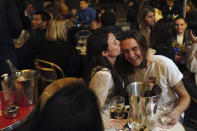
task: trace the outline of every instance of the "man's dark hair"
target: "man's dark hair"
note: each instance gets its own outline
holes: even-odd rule
[[[132,38],[136,40],[141,49],[141,51],[146,53],[148,51],[149,45],[147,43],[146,39],[144,37],[139,31],[135,30],[130,30],[132,31],[127,31],[122,33],[120,39],[121,41]]]
[[[43,21],[47,21],[48,22],[51,18],[49,14],[45,11],[42,10],[37,12],[33,15],[41,15],[42,22]]]
[[[127,31],[122,33],[120,39],[122,41],[128,39],[135,39],[140,48],[143,58],[143,60],[141,64],[142,67],[143,65],[143,68],[146,64],[146,56],[149,46],[145,38],[142,34],[139,33],[139,31],[133,30],[129,31]],[[116,64],[117,71],[118,71],[125,81],[126,79],[127,80],[126,76],[130,74],[134,71],[132,67],[134,66],[124,58],[123,59],[119,59],[119,64]],[[127,81],[124,82],[127,84],[128,84]]]
[[[100,17],[103,26],[114,26],[116,22],[116,15],[110,11],[108,11],[104,12],[101,16],[101,19]]]
[[[183,16],[179,16],[175,18],[175,23],[176,21],[176,20],[180,19],[184,20],[185,23],[187,23],[186,17],[185,19]]]

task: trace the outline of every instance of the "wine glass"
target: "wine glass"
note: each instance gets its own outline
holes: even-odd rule
[[[124,117],[124,113],[123,115],[122,111],[124,107],[125,102],[125,98],[122,96],[114,96],[113,99],[114,104],[114,108],[115,118],[120,119]]]
[[[83,53],[85,55],[86,54],[87,40],[91,33],[90,31],[86,30],[82,30],[78,32],[77,31],[76,36],[77,40],[76,49],[80,51],[82,55]]]
[[[168,115],[169,113],[173,111],[174,105],[174,101],[173,100],[169,101],[164,103],[165,102],[161,102],[162,105],[159,107],[158,106],[157,115],[158,123],[159,127],[166,129],[169,128],[169,124],[171,121],[171,119]]]

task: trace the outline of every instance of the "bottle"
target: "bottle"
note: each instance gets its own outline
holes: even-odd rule
[[[12,63],[10,59],[7,59],[6,62],[8,65],[9,69],[10,69],[12,74],[16,74],[16,68]]]
[[[151,91],[151,95],[154,96],[159,94],[161,90],[160,89],[159,85],[155,84],[152,89]]]

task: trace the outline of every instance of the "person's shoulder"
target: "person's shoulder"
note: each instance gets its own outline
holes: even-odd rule
[[[166,66],[170,64],[174,64],[174,62],[169,58],[165,56],[159,55],[154,55],[155,61],[157,63],[161,65],[165,65],[163,66],[167,65]]]
[[[94,68],[93,69],[91,73],[92,78],[96,78],[95,79],[97,78],[106,79],[111,79],[112,77],[112,76],[108,68],[103,67],[103,68],[100,66],[98,66]]]
[[[101,72],[110,72],[108,68],[98,65],[99,66],[97,66],[93,68],[93,73],[94,71]]]
[[[96,10],[90,7],[87,7],[86,10],[87,11],[96,13]]]
[[[105,67],[99,65],[97,66],[92,69],[92,73],[99,74],[111,74],[109,69]]]
[[[46,39],[45,33],[46,35],[46,29],[43,30],[39,31],[33,34],[32,37],[33,39],[37,39],[41,38],[42,39]]]

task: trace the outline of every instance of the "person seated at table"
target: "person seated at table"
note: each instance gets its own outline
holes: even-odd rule
[[[148,42],[149,42],[150,33],[152,28],[155,24],[155,12],[153,7],[147,5],[143,7],[139,13],[138,16],[139,29],[140,33],[144,35]]]
[[[102,108],[106,105],[109,104],[112,99],[113,96],[117,95],[121,95],[125,97],[127,97],[127,93],[125,92],[124,85],[122,79],[119,75],[116,70],[116,66],[120,63],[118,63],[120,55],[120,41],[116,39],[115,35],[112,32],[114,31],[113,28],[105,28],[105,27],[95,31],[92,35],[89,36],[87,43],[87,50],[86,54],[87,62],[85,72],[85,78],[86,82],[90,85],[88,86],[93,89],[99,100]],[[149,54],[153,54],[150,50]],[[149,62],[151,61],[150,59]]]
[[[87,51],[86,56],[87,60],[86,71],[85,80],[89,83],[89,87],[93,89],[98,97],[99,101],[100,101],[101,107],[103,107],[105,103],[107,98],[111,97],[116,93],[120,93],[120,95],[124,95],[123,86],[123,84],[115,69],[115,65],[117,57],[120,55],[120,41],[116,39],[115,35],[111,32],[113,31],[108,28],[103,28],[100,30],[96,31],[91,35],[89,37],[87,43]]]
[[[190,81],[193,81],[188,83],[190,86],[191,87],[187,89],[192,98],[191,101],[191,103],[188,109],[185,114],[184,121],[184,126],[186,126],[186,129],[193,131],[197,129],[197,109],[197,87],[197,67],[197,41],[195,36],[191,33],[191,37],[194,41],[191,46],[187,51],[187,55],[188,55],[186,64],[189,71],[193,73],[191,77],[190,76]]]
[[[173,24],[174,23],[171,18],[165,18],[158,21],[152,30],[151,35],[151,47],[156,50],[156,54],[159,55],[163,55],[169,58],[174,61],[176,65],[179,69],[183,75],[183,79],[182,80],[186,89],[191,96],[191,94],[189,91],[193,86],[194,85],[193,74],[187,69],[186,64],[185,65],[186,59],[186,55],[181,56],[181,52],[182,52],[185,50],[181,51],[180,50],[176,52],[173,46],[174,37]],[[182,117],[183,118],[184,116],[185,115],[181,115]],[[182,121],[183,119],[181,119],[181,123]]]
[[[41,45],[43,40],[47,38],[45,38],[46,29],[48,25],[49,20],[51,19],[49,14],[46,12],[42,10],[34,13],[32,24],[32,29],[34,32],[27,41],[26,41],[22,47],[18,48],[16,48],[16,54],[18,59],[18,63],[19,63],[18,69],[30,69],[34,68],[34,60],[36,56],[39,46],[40,45]]]
[[[168,123],[170,124],[168,128],[169,128],[175,125],[179,121],[181,113],[182,113],[188,108],[190,101],[190,97],[185,88],[184,87],[182,80],[183,76],[177,67],[173,62],[173,61],[166,57],[159,55],[154,55],[154,61],[150,64],[147,66],[145,66],[147,60],[143,58],[146,58],[146,54],[149,47],[146,40],[143,35],[141,35],[138,31],[132,30],[132,31],[123,33],[121,39],[121,49],[124,56],[124,63],[120,63],[121,66],[122,64],[122,68],[119,68],[119,72],[121,72],[126,84],[133,82],[150,82],[151,79],[154,78],[156,79],[156,84],[158,84],[162,89],[161,100],[162,100],[158,107],[161,107],[162,105],[171,101],[174,101],[176,104],[172,111],[168,115],[171,119],[172,120]],[[135,69],[132,72],[131,68]]]
[[[73,83],[68,85],[61,89],[52,96],[46,103],[43,109],[40,113],[40,115],[38,119],[35,124],[34,131],[104,131],[103,125],[100,113],[98,102],[96,97],[92,90],[87,87],[83,82],[75,82]]]
[[[116,95],[126,96],[126,94],[123,87],[123,82],[120,77],[117,73],[115,69],[115,65],[117,58],[120,54],[120,41],[116,39],[115,35],[111,32],[113,31],[108,28],[103,28],[101,29],[96,31],[91,35],[89,37],[87,43],[87,51],[86,55],[87,61],[85,78],[87,83],[88,83],[90,88],[94,91],[97,96],[101,106],[101,109],[106,105],[110,104],[110,102],[115,94]],[[103,116],[102,118],[105,124],[105,128],[109,127],[110,126],[105,123],[110,123],[103,117],[106,115],[101,115]]]
[[[83,69],[83,64],[81,57],[75,47],[71,45],[71,44],[67,42],[67,25],[65,20],[50,20],[48,26],[46,33],[46,39],[41,42],[43,43],[39,45],[39,49],[37,54],[37,58],[51,62],[55,63],[56,64],[62,68],[64,72],[66,77],[81,77]]]
[[[175,34],[175,39],[177,44],[183,46],[181,45],[186,46],[192,45],[191,44],[192,42],[190,37],[190,33],[188,29],[187,28],[187,22],[185,18],[181,16],[177,16],[179,17],[176,17],[174,24]]]

